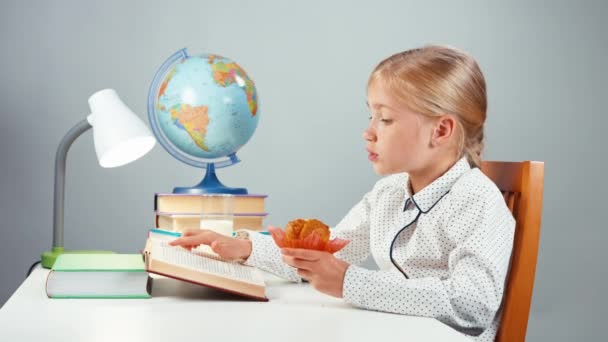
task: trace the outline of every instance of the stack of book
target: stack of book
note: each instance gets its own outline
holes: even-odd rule
[[[155,226],[160,229],[177,232],[182,232],[189,229],[196,229],[200,227],[200,214],[202,206],[202,199],[201,195],[165,193],[156,193],[154,201],[155,217]],[[233,226],[234,230],[245,229],[260,231],[264,230],[263,220],[268,214],[265,210],[265,202],[266,195],[260,195],[246,194],[246,195],[234,195],[234,222]]]

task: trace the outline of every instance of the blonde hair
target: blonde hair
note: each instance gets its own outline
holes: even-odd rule
[[[456,117],[459,140],[458,145],[459,158],[465,154],[471,167],[480,167],[481,161],[481,155],[484,145],[484,124],[486,117],[487,103],[485,79],[475,59],[463,51],[444,46],[430,45],[397,53],[380,62],[369,77],[368,87],[379,81],[411,110],[429,117],[438,117],[445,114],[451,114]]]

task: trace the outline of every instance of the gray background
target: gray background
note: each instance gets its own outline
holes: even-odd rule
[[[281,225],[293,217],[318,217],[334,225],[378,179],[368,163],[361,134],[367,122],[365,84],[370,71],[384,56],[428,43],[443,43],[466,49],[478,59],[487,79],[489,94],[486,160],[541,160],[546,162],[545,195],[540,252],[528,337],[528,341],[604,340],[605,330],[598,324],[607,316],[605,249],[606,230],[603,134],[608,123],[605,110],[608,44],[607,2],[419,2],[378,0],[357,5],[350,2],[284,1],[239,3],[232,1],[148,2],[90,1],[3,1],[0,5],[0,239],[0,304],[5,302],[24,279],[26,268],[51,246],[52,196],[54,156],[58,143],[69,129],[88,114],[87,98],[97,90],[113,86],[129,106],[147,123],[146,100],[148,86],[159,65],[177,49],[188,46],[190,53],[213,52],[233,58],[242,65],[256,82],[260,100],[261,118],[256,135],[239,153],[242,163],[218,173],[227,185],[248,187],[251,192],[269,194],[267,205],[271,215],[266,222]],[[153,224],[153,193],[197,183],[204,173],[172,158],[160,145],[142,159],[121,168],[103,170],[97,163],[90,131],[75,142],[68,156],[65,219],[65,246],[71,249],[99,248],[131,253],[141,248],[148,228]]]

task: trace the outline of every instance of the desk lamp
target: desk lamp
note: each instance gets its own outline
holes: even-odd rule
[[[113,89],[104,89],[93,94],[88,100],[91,114],[68,131],[61,141],[56,152],[55,167],[53,224],[53,243],[52,250],[41,254],[41,265],[46,268],[51,268],[58,256],[63,253],[92,253],[100,251],[64,251],[63,243],[64,215],[65,169],[67,152],[74,140],[87,130],[93,128],[94,145],[99,163],[103,168],[110,168],[124,165],[141,157],[151,150],[155,144],[155,139],[148,128],[121,100]]]

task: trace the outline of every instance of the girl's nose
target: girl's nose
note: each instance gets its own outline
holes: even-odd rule
[[[369,142],[371,142],[375,141],[375,135],[371,132],[369,128],[365,130],[364,129],[363,136],[362,134],[363,139]]]

